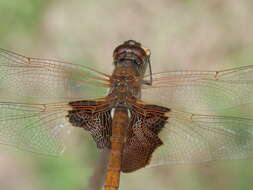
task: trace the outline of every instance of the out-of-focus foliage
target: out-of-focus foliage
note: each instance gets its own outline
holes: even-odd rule
[[[59,59],[83,64],[92,65],[101,71],[110,73],[112,69],[112,52],[115,47],[124,40],[133,39],[141,42],[152,51],[152,64],[154,72],[163,70],[176,69],[208,69],[213,70],[253,64],[253,27],[252,23],[253,17],[253,4],[251,0],[244,0],[240,1],[234,0],[209,0],[205,1],[195,0],[164,0],[150,1],[140,0],[118,1],[114,0],[102,1],[80,0],[67,1],[51,0],[0,0],[0,46],[26,55],[37,57]],[[60,189],[64,190],[77,189],[83,189],[88,183],[89,177],[95,167],[98,154],[95,144],[85,135],[83,130],[76,129],[73,135],[69,137],[68,150],[61,158],[52,158],[15,150],[0,146],[0,189],[9,190],[46,190]],[[245,190],[253,188],[253,159],[251,160],[214,162],[209,164],[170,166],[140,170],[134,173],[122,175],[121,189],[194,190],[214,190],[225,189],[236,190],[241,189]],[[235,111],[227,110],[234,114],[244,114],[251,117],[250,108],[241,107]]]
[[[44,9],[47,4],[45,3],[48,1],[31,0],[11,1],[7,1],[3,0],[5,1],[0,1],[0,16],[1,20],[0,37],[1,43],[6,42],[6,43],[11,40],[15,40],[17,32],[20,35],[29,35],[29,33],[32,37],[37,31],[36,31]]]

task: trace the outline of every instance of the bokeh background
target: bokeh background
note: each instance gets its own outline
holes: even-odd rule
[[[202,69],[219,70],[253,63],[253,2],[249,0],[208,0],[204,1],[198,0],[159,0],[155,1],[135,0],[122,1],[110,0],[104,1],[82,0],[0,0],[0,47],[35,57],[59,59],[79,63],[88,64],[102,71],[110,73],[112,69],[112,50],[120,43],[129,39],[135,39],[151,49],[153,72],[172,69]],[[53,158],[20,151],[4,146],[0,146],[0,190],[83,190],[87,186],[97,164],[99,153],[95,144],[86,136],[84,131],[76,129],[69,140],[67,152],[60,158]],[[239,190],[253,189],[253,159],[249,160],[227,161],[222,161],[196,165],[171,165],[155,168],[144,169],[130,174],[123,174],[121,178],[121,189],[170,190],[218,190],[222,189]],[[238,108],[238,113],[247,117],[252,117],[247,107]]]

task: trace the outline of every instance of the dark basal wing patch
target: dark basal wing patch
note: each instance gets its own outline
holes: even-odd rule
[[[89,131],[97,145],[97,147],[101,149],[104,148],[110,148],[111,146],[110,138],[112,134],[112,125],[111,110],[108,105],[104,102],[96,101],[75,101],[77,102],[72,102],[68,103],[73,107],[73,110],[69,111],[68,118],[69,118],[69,122],[74,126],[82,128],[88,131]]]
[[[135,108],[131,109],[131,116],[129,124],[127,131],[127,135],[126,142],[124,145],[122,160],[122,172],[131,172],[146,166],[149,162],[152,154],[155,150],[155,149],[163,144],[161,140],[158,136],[159,132],[161,131],[165,124],[168,117],[164,116],[165,113],[169,111],[169,109],[163,107],[152,105],[139,105],[143,108]]]

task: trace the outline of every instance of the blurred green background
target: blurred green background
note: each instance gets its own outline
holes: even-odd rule
[[[34,57],[51,58],[92,65],[99,70],[109,73],[112,71],[112,50],[120,43],[129,39],[135,39],[151,49],[153,72],[172,69],[208,69],[213,70],[253,64],[253,2],[249,0],[208,0],[204,1],[196,0],[164,0],[150,1],[140,0],[118,1],[109,0],[105,1],[77,0],[68,1],[64,0],[0,0],[0,47]],[[95,145],[83,131],[76,129],[69,140],[67,152],[60,158],[53,158],[20,151],[0,145],[0,189],[7,190],[83,190],[89,182],[89,178],[93,173],[99,155]],[[145,169],[129,174],[123,174],[121,178],[121,189],[170,190],[217,190],[221,189],[240,190],[253,189],[253,158],[252,160],[222,161],[196,165],[171,165],[155,168]],[[240,114],[247,116],[253,116],[244,108],[239,108]]]

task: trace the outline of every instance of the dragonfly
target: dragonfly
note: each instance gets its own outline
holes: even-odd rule
[[[166,164],[183,163],[197,163],[215,160],[232,159],[245,159],[253,156],[253,119],[215,115],[215,111],[253,102],[253,65],[218,71],[185,70],[152,72],[150,59],[151,51],[134,40],[128,40],[116,47],[113,53],[113,61],[114,69],[110,75],[88,66],[61,61],[28,57],[0,48],[0,143],[13,146],[26,151],[56,156],[62,154],[65,148],[64,139],[70,129],[78,127],[89,133],[99,149],[109,149],[110,153],[104,185],[104,190],[118,190],[121,172],[133,172],[142,168]]]

